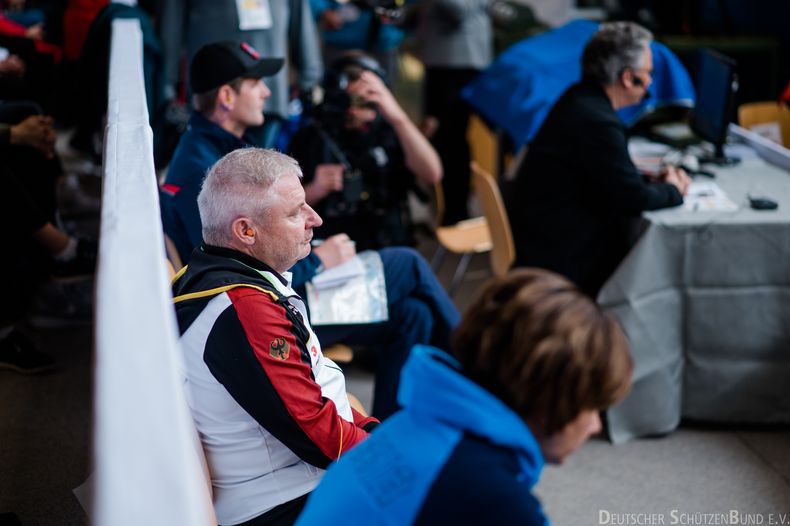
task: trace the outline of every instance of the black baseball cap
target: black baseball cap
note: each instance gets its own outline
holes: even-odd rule
[[[199,94],[213,90],[239,77],[248,78],[260,78],[276,74],[281,68],[284,62],[283,58],[261,58],[257,51],[248,44],[240,41],[222,41],[206,45],[199,49],[192,60],[190,68],[190,85],[193,93]]]

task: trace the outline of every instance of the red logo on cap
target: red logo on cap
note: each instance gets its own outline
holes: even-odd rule
[[[256,60],[260,60],[260,56],[258,52],[251,46],[245,42],[241,42],[240,47],[249,55]]]

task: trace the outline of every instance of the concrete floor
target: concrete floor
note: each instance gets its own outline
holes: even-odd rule
[[[790,524],[790,429],[756,429],[685,427],[661,439],[636,440],[616,447],[601,439],[591,440],[562,467],[548,466],[537,489],[549,516],[556,525],[594,525],[608,517],[611,525],[628,519],[626,513],[652,513],[652,520],[670,524],[675,516],[680,524],[706,524],[695,520],[715,520],[712,514],[749,513],[754,520]],[[70,490],[81,483],[89,471],[91,420],[91,327],[31,331],[38,343],[56,358],[60,370],[44,376],[23,376],[0,370],[0,513],[14,511],[25,525],[83,525],[89,522]],[[358,395],[368,408],[372,400],[372,374],[354,364],[347,367],[348,389]],[[487,275],[485,256],[473,260],[471,277],[464,282],[455,299],[463,308]],[[454,262],[448,259],[440,276],[447,282]],[[422,253],[432,254],[430,245]]]

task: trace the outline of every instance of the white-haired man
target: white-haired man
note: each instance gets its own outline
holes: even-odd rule
[[[218,161],[208,173],[198,199],[204,242],[174,283],[173,290],[186,366],[188,397],[210,468],[215,509],[220,524],[248,524],[292,523],[329,463],[365,438],[377,421],[352,409],[346,394],[343,372],[322,354],[321,346],[310,325],[304,303],[290,286],[289,268],[310,253],[313,228],[321,224],[321,219],[305,201],[299,166],[291,157],[269,150],[250,148],[233,151]]]

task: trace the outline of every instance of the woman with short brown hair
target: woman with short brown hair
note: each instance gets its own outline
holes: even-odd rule
[[[489,281],[462,319],[453,339],[455,358],[435,348],[417,345],[403,370],[398,400],[404,407],[331,468],[309,500],[298,524],[330,524],[348,517],[350,509],[360,522],[398,524],[500,524],[543,525],[547,522],[539,503],[530,491],[539,478],[544,462],[560,463],[601,428],[599,412],[624,397],[630,385],[632,365],[626,340],[618,324],[566,279],[546,270],[520,269]]]

